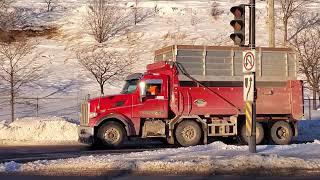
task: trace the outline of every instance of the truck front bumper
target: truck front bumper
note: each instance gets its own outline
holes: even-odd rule
[[[85,144],[87,144],[92,145],[94,142],[94,129],[93,127],[83,126],[78,126],[78,142]]]

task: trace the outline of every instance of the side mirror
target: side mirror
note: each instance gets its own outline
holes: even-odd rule
[[[145,89],[146,85],[144,81],[141,81],[139,84],[140,99],[141,103],[144,97],[146,97],[146,87]]]

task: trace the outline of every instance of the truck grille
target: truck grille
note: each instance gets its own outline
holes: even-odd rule
[[[88,125],[89,121],[89,116],[90,104],[86,101],[85,101],[81,103],[80,118],[80,125]]]

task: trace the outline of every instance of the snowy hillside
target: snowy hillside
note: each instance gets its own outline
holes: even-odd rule
[[[84,95],[99,96],[99,89],[98,85],[86,71],[81,68],[75,56],[74,49],[81,46],[85,46],[94,42],[93,36],[88,35],[83,16],[86,12],[87,4],[87,0],[64,0],[55,5],[53,11],[47,13],[45,2],[38,0],[17,0],[14,6],[21,8],[27,16],[27,28],[33,29],[47,27],[54,27],[58,28],[58,32],[48,38],[44,37],[33,38],[39,43],[37,51],[42,52],[42,60],[47,64],[46,69],[46,76],[32,88],[25,88],[22,96],[25,99],[18,99],[17,108],[17,117],[32,117],[38,115],[43,117],[50,116],[55,116],[78,119],[79,111],[79,104]],[[143,71],[146,64],[152,62],[154,49],[155,50],[168,45],[179,44],[214,45],[232,45],[229,35],[233,30],[229,24],[233,17],[229,10],[231,6],[237,5],[245,2],[238,0],[222,0],[216,1],[222,14],[215,18],[210,15],[211,5],[213,1],[207,0],[198,1],[192,0],[184,1],[140,1],[139,6],[150,11],[155,11],[154,15],[132,27],[124,34],[115,38],[109,45],[113,48],[133,52],[137,55],[138,60],[134,65],[133,72]],[[257,1],[257,10],[256,14],[257,22],[257,46],[267,46],[266,19],[266,1]],[[4,120],[9,118],[8,100],[6,95],[0,102],[0,119]],[[114,82],[111,86],[107,85],[106,94],[117,93],[121,88],[122,82]],[[280,30],[281,24],[277,21],[276,35],[277,45],[280,46],[281,37],[282,31]],[[128,8],[128,11],[134,2],[130,0],[121,0],[119,5]],[[320,6],[309,7],[310,11],[319,12]],[[36,110],[36,104],[40,106]]]

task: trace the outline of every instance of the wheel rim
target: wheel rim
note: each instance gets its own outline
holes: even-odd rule
[[[287,129],[283,127],[279,127],[278,129],[277,127],[276,134],[277,138],[281,139],[282,140],[287,139],[289,135],[288,133],[289,133]]]
[[[109,143],[112,144],[117,143],[115,142],[119,141],[120,137],[120,133],[117,129],[113,128],[110,128],[106,130],[104,134],[104,140]]]
[[[196,131],[192,126],[188,126],[184,128],[182,132],[182,136],[186,141],[190,141],[194,139],[196,136]]]

